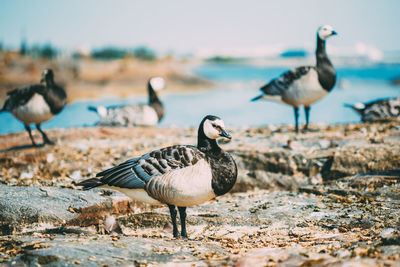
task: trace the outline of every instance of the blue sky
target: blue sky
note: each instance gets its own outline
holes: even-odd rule
[[[334,45],[351,46],[358,42],[362,42],[385,51],[400,50],[400,1],[394,0],[373,1],[369,0],[337,0],[333,1],[311,0],[296,1],[282,0],[277,1],[255,0],[238,1],[232,0],[209,0],[195,1],[173,0],[120,1],[80,0],[59,1],[45,0],[0,0],[0,40],[6,46],[18,46],[24,32],[29,44],[50,42],[58,46],[71,49],[87,44],[93,47],[109,45],[133,46],[146,45],[160,51],[172,51],[180,53],[188,53],[201,48],[250,47],[263,45],[284,44],[293,47],[300,47],[314,43],[316,27],[323,24],[331,24],[340,35],[331,41]]]

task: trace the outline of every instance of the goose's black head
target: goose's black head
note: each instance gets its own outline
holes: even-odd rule
[[[336,35],[337,35],[337,32],[334,30],[332,26],[328,25],[323,25],[318,28],[317,34],[318,36],[321,40],[325,40],[331,36]]]
[[[52,70],[50,69],[45,69],[44,71],[43,69],[42,76],[41,83],[46,82],[47,85],[53,84],[54,82],[54,75]]]
[[[198,144],[199,148],[214,149],[219,150],[216,140],[221,137],[225,138],[230,139],[232,138],[230,134],[225,130],[225,126],[223,120],[217,116],[211,115],[206,115],[201,122],[198,131]]]

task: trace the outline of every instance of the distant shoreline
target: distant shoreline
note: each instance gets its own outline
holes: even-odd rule
[[[41,70],[45,68],[52,68],[55,73],[55,81],[59,84],[65,87],[68,97],[68,101],[72,102],[79,99],[95,99],[110,95],[123,98],[129,96],[147,93],[147,82],[150,77],[161,76],[165,78],[167,83],[166,91],[171,92],[180,92],[211,88],[214,84],[207,79],[196,76],[190,70],[187,63],[172,59],[161,59],[149,62],[139,60],[132,58],[127,58],[110,61],[103,61],[88,59],[83,59],[71,61],[62,59],[53,61],[43,60],[38,61],[26,56],[13,58],[9,63],[4,63],[4,69],[0,74],[0,103],[4,102],[8,91],[28,85],[38,83],[40,80]]]

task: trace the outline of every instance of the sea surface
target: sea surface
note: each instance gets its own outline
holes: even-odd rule
[[[284,67],[257,66],[242,64],[202,64],[191,69],[195,74],[210,80],[216,84],[216,88],[192,92],[174,93],[168,93],[168,87],[163,91],[160,96],[165,106],[165,117],[160,126],[165,127],[173,126],[196,127],[204,115],[211,114],[220,116],[228,126],[238,127],[293,124],[294,119],[292,107],[283,104],[267,101],[250,102],[250,99],[259,94],[259,88],[273,78],[278,76],[288,69]],[[344,103],[366,102],[382,98],[395,97],[400,96],[400,86],[391,85],[391,80],[400,77],[400,64],[379,64],[374,66],[362,67],[343,67],[337,68],[337,85],[326,97],[312,105],[310,116],[311,123],[327,123],[332,124],[358,122],[360,118],[354,111],[343,106]],[[77,101],[66,106],[63,111],[52,119],[42,125],[44,129],[93,126],[98,120],[98,115],[86,109],[88,106],[145,103],[148,96],[143,95],[126,98],[106,98]],[[16,119],[9,113],[4,112],[0,114],[0,134],[23,131],[24,127],[22,123]],[[300,123],[304,123],[304,113],[303,108],[300,113]]]

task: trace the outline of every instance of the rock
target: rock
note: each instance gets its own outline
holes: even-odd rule
[[[320,195],[283,191],[273,191],[258,190],[245,193],[228,194],[198,206],[188,208],[187,227],[191,240],[173,239],[169,224],[170,216],[166,207],[156,208],[149,212],[139,212],[121,216],[115,219],[111,217],[105,218],[101,225],[108,229],[112,229],[112,224],[119,223],[122,231],[118,234],[107,235],[108,231],[104,231],[104,235],[76,231],[86,227],[80,227],[74,230],[67,227],[36,231],[30,234],[16,234],[0,238],[0,261],[18,264],[37,265],[39,261],[44,262],[50,261],[58,265],[70,265],[78,260],[84,265],[129,265],[140,264],[207,265],[218,266],[239,264],[243,266],[251,264],[255,266],[268,263],[296,266],[327,265],[333,263],[342,264],[347,260],[363,266],[365,259],[356,256],[373,257],[370,262],[379,266],[383,264],[382,253],[394,260],[400,250],[400,246],[382,244],[378,247],[379,234],[386,228],[397,228],[398,220],[397,202],[372,202],[368,204],[353,202],[337,202],[338,198],[326,193]],[[386,224],[376,224],[376,220],[382,220]]]
[[[105,218],[106,214],[125,214],[131,211],[130,202],[129,198],[114,191],[111,196],[101,196],[102,189],[87,191],[49,187],[17,187],[0,185],[0,223],[1,234],[10,234],[16,231],[20,231],[26,225],[42,223],[50,223],[56,225],[87,225],[98,224],[98,221]]]
[[[331,180],[362,173],[400,169],[400,144],[376,144],[366,145],[362,147],[350,146],[344,147],[335,152],[330,161],[325,163],[325,168],[323,171],[322,175],[325,180]]]
[[[362,147],[352,145],[344,146],[337,150],[334,148],[333,153],[322,157],[321,152],[314,151],[310,154],[290,150],[280,149],[271,149],[270,151],[237,149],[231,151],[235,156],[239,169],[253,172],[257,170],[268,172],[279,173],[289,175],[302,174],[308,176],[314,176],[320,173],[325,180],[330,180],[337,179],[361,173],[400,169],[400,143],[388,144],[366,144]]]
[[[77,260],[83,266],[142,266],[150,264],[154,264],[158,265],[162,264],[171,263],[178,265],[189,266],[196,261],[196,266],[207,266],[207,264],[201,261],[207,260],[206,256],[210,250],[214,252],[213,256],[208,258],[208,260],[220,261],[227,258],[227,253],[217,245],[209,243],[205,245],[198,241],[176,240],[166,241],[158,239],[154,239],[133,237],[122,237],[118,240],[114,240],[109,236],[96,236],[80,238],[67,236],[58,236],[51,240],[45,240],[41,243],[44,248],[38,249],[22,249],[18,256],[9,261],[9,266],[33,266],[49,264],[56,266],[66,266],[75,265]],[[35,239],[28,237],[19,239],[19,241],[28,244]],[[187,248],[192,246],[192,250]]]
[[[279,190],[286,190],[293,191],[297,189],[299,185],[300,181],[297,180],[292,176],[258,170],[252,171],[243,171],[239,170],[239,174],[238,179],[235,185],[232,190],[232,192],[245,192],[256,188],[260,189]]]
[[[393,228],[388,228],[381,232],[379,236],[381,237],[382,243],[384,245],[400,245],[400,230],[397,230]]]
[[[328,254],[324,253],[307,253],[304,249],[298,248],[290,248],[286,249],[276,248],[263,248],[250,251],[247,255],[239,259],[236,263],[235,267],[256,266],[267,266],[279,264],[279,266],[315,266],[313,265],[323,266],[334,263],[335,259]]]

